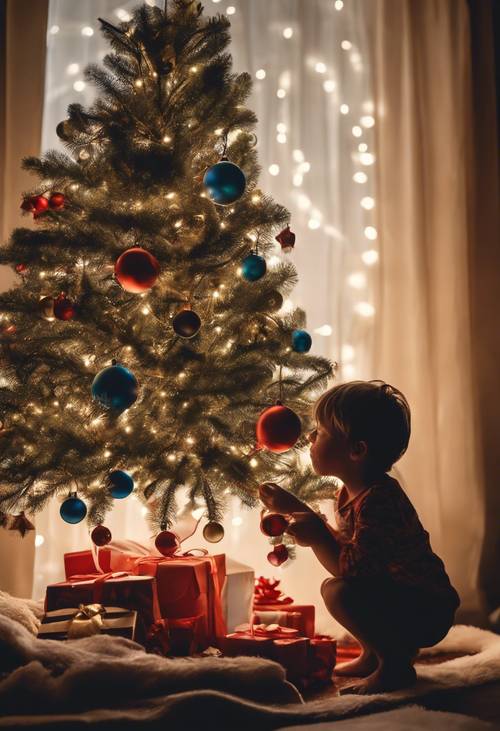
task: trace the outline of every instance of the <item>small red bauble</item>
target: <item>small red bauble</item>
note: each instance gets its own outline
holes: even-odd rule
[[[105,526],[100,524],[95,527],[92,531],[91,536],[92,541],[96,546],[101,547],[107,545],[111,541],[112,537],[111,531]]]
[[[280,232],[275,238],[280,244],[282,249],[285,253],[289,253],[293,249],[295,242],[295,234],[291,231],[289,226],[288,226]]]
[[[275,537],[283,534],[288,526],[288,520],[282,514],[276,513],[270,513],[261,517],[261,522],[260,526],[262,533],[269,537]]]
[[[21,208],[26,211],[35,213],[33,215],[39,214],[48,209],[49,203],[48,199],[43,196],[39,195],[40,196],[32,196],[24,199],[22,205],[21,203]]]
[[[27,265],[23,263],[20,263],[15,266],[15,271],[19,274],[21,274],[27,271]]]
[[[160,265],[156,258],[146,250],[140,247],[133,247],[120,255],[115,264],[115,277],[125,291],[132,293],[141,293],[146,291],[154,285],[158,277],[160,270]]]
[[[64,208],[65,202],[65,196],[61,193],[55,192],[57,193],[52,193],[50,197],[48,202],[49,206],[52,210],[60,210]]]
[[[257,443],[259,447],[264,447],[273,452],[278,453],[284,452],[293,447],[299,438],[302,430],[300,418],[293,410],[277,402],[277,404],[264,410],[259,417],[256,426],[256,431]]]
[[[172,556],[178,549],[180,545],[180,540],[176,534],[167,530],[162,530],[157,536],[155,540],[155,546],[160,553],[165,556]]]
[[[288,560],[289,555],[287,547],[283,544],[278,544],[280,545],[275,546],[273,550],[267,555],[267,559],[273,566],[278,567]]]
[[[54,315],[57,319],[65,321],[73,319],[76,313],[76,310],[73,302],[69,299],[67,297],[65,293],[61,293],[54,301],[53,311]]]

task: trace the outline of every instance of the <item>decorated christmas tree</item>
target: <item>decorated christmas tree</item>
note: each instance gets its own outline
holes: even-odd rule
[[[73,103],[56,131],[68,150],[24,160],[24,167],[39,177],[38,185],[26,193],[21,207],[36,220],[35,228],[17,228],[0,252],[0,261],[16,268],[20,285],[0,296],[1,356],[0,509],[4,514],[35,513],[53,496],[63,497],[61,517],[73,524],[87,517],[90,526],[100,526],[95,541],[105,543],[104,519],[114,500],[134,491],[148,506],[155,531],[175,526],[177,490],[187,488],[192,506],[202,496],[206,508],[204,534],[208,540],[220,540],[226,496],[235,494],[249,507],[257,502],[257,486],[263,482],[280,482],[305,500],[318,500],[331,492],[331,482],[317,477],[299,459],[311,417],[311,404],[334,371],[329,360],[310,354],[311,342],[302,310],[286,311],[282,306],[298,275],[286,252],[272,268],[265,259],[280,242],[284,252],[293,248],[295,238],[289,227],[289,213],[259,189],[254,114],[244,104],[251,91],[250,75],[231,72],[229,22],[225,16],[203,17],[201,5],[190,0],[173,0],[163,9],[144,5],[117,27],[101,19],[102,31],[113,48],[101,66],[89,65],[86,76],[101,92],[89,110]]]

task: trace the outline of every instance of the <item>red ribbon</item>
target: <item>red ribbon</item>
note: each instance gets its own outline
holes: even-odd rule
[[[287,605],[293,603],[293,599],[284,595],[282,591],[278,587],[281,581],[277,579],[268,579],[261,576],[255,580],[254,601],[254,605],[264,605],[268,604],[279,605]]]
[[[247,625],[241,625],[235,629],[235,633],[242,636],[253,636],[266,637],[272,639],[292,639],[299,636],[299,630],[295,628],[284,627],[277,624],[269,624],[271,625],[260,624],[256,625],[252,623]]]
[[[99,574],[78,574],[69,577],[68,581],[71,583],[87,582],[88,581],[92,582],[92,589],[93,603],[101,603],[103,591],[103,586],[106,581],[111,578],[118,578],[130,576],[130,572],[121,571],[117,572],[111,572]]]

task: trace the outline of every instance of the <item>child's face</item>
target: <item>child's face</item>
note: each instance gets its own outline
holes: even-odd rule
[[[311,443],[310,452],[312,464],[316,473],[320,475],[332,475],[340,477],[345,473],[345,467],[348,463],[350,458],[350,447],[348,439],[345,435],[340,432],[328,432],[318,421],[316,427],[310,434],[308,438]]]

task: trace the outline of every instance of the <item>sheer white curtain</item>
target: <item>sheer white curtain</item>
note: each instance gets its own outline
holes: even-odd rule
[[[373,325],[378,253],[377,232],[373,223],[373,175],[375,159],[372,145],[374,114],[364,24],[365,0],[263,0],[233,0],[232,4],[206,0],[205,13],[225,12],[231,18],[233,68],[250,72],[254,78],[254,91],[249,103],[259,118],[257,131],[259,160],[262,170],[259,186],[292,211],[292,228],[297,236],[295,251],[291,255],[301,277],[291,301],[306,310],[315,351],[339,362],[339,379],[372,377]],[[77,3],[50,0],[43,149],[61,146],[54,129],[65,116],[69,102],[91,103],[95,91],[84,83],[82,72],[87,62],[100,60],[108,50],[99,33],[98,15],[112,21],[126,20],[135,3],[112,0],[81,0]],[[56,500],[37,519],[38,544],[34,595],[41,594],[46,583],[62,577],[62,552],[87,546],[89,541],[86,526],[66,526],[59,517]],[[232,502],[226,521],[226,537],[216,548],[255,567],[257,573],[267,575],[280,574],[266,562],[267,542],[258,529],[258,512],[242,511],[237,501]],[[326,619],[318,589],[325,574],[308,549],[298,549],[298,559],[283,571],[284,587],[298,600],[315,602],[320,613],[320,623]],[[133,497],[117,503],[106,522],[116,538],[146,539],[150,534],[140,505]],[[194,536],[188,545],[203,545],[202,537]]]

